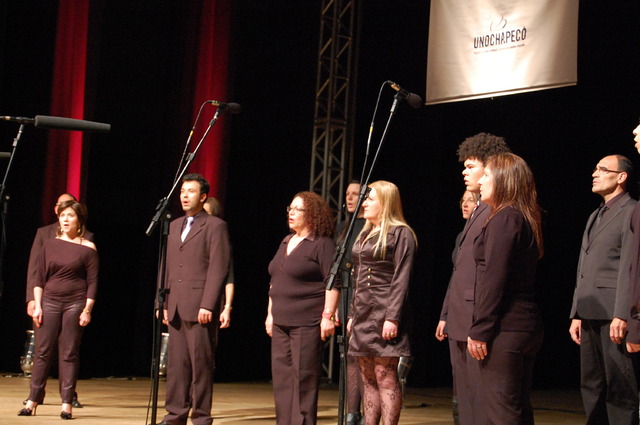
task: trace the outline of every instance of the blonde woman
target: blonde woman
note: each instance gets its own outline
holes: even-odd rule
[[[371,184],[369,195],[363,205],[366,222],[353,247],[354,273],[356,286],[347,327],[350,331],[349,344],[349,354],[358,358],[360,372],[364,385],[364,416],[366,425],[378,424],[381,418],[385,425],[398,424],[402,403],[401,385],[396,372],[400,356],[411,356],[406,315],[408,290],[417,243],[415,235],[404,219],[398,188],[392,182],[378,181]]]

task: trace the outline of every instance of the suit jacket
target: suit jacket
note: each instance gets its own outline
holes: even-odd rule
[[[214,312],[218,307],[229,270],[230,254],[230,247],[226,222],[216,217],[208,215],[204,210],[195,215],[191,228],[183,243],[180,238],[185,217],[171,221],[167,245],[166,276],[166,287],[170,291],[166,299],[169,321],[173,320],[178,311],[181,320],[197,322],[199,309],[203,308]]]
[[[42,247],[46,241],[57,237],[57,232],[60,224],[57,221],[49,225],[38,228],[31,248],[28,265],[26,291],[26,301],[27,303],[34,300],[34,295],[33,290],[36,285],[38,278],[37,279],[38,274],[37,270],[39,265],[39,258]],[[94,237],[92,233],[87,230],[83,237],[88,240],[93,242]]]
[[[491,211],[490,207],[485,203],[480,201],[472,216],[468,219],[462,232],[459,236],[456,249],[452,274],[441,312],[441,320],[447,321],[447,331],[449,338],[453,340],[466,342],[472,322],[475,297],[476,265],[473,253],[473,243],[475,239],[481,232],[483,226]]]
[[[610,320],[616,317],[626,320],[629,318],[629,273],[633,248],[633,236],[630,226],[630,220],[637,202],[625,193],[604,216],[602,220],[597,227],[593,229],[589,239],[589,231],[597,214],[597,210],[593,212],[589,218],[582,240],[577,271],[577,278],[570,317],[578,319]]]
[[[631,220],[631,230],[633,234],[632,250],[630,272],[629,290],[631,319],[627,323],[627,328],[628,334],[626,340],[636,344],[640,343],[640,253],[640,203],[637,203],[634,209]]]
[[[468,334],[472,339],[489,342],[501,331],[533,332],[542,330],[542,320],[536,300],[536,270],[539,252],[532,230],[522,214],[513,207],[507,207],[494,215],[474,241],[474,256],[476,267],[475,302],[473,308],[473,323]]]

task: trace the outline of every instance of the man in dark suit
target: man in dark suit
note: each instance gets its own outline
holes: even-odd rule
[[[488,205],[480,201],[471,216],[467,221],[457,243],[453,269],[435,336],[441,341],[448,336],[452,369],[454,390],[457,400],[459,425],[478,425],[483,419],[478,416],[483,410],[476,395],[479,390],[477,387],[479,378],[478,362],[468,355],[467,342],[473,318],[474,294],[476,266],[473,254],[473,241],[479,235],[491,209]],[[464,163],[463,176],[467,191],[480,194],[480,187],[478,181],[483,175],[487,159],[493,154],[511,151],[503,138],[486,133],[480,133],[465,140],[458,148],[459,161]]]
[[[581,369],[581,391],[588,424],[607,425],[638,424],[638,389],[634,370],[635,356],[628,353],[624,344],[630,308],[629,295],[629,272],[633,247],[633,237],[630,227],[630,221],[636,203],[625,190],[632,168],[631,162],[623,156],[611,155],[600,160],[593,172],[592,191],[603,198],[603,203],[589,218],[583,235],[577,271],[577,280],[570,317],[572,321],[569,330],[571,337],[580,347]]]
[[[161,425],[186,425],[190,409],[193,425],[210,425],[212,421],[211,412],[214,365],[215,338],[219,314],[218,310],[229,270],[230,248],[226,223],[218,217],[208,215],[203,208],[209,189],[209,184],[200,174],[188,174],[183,177],[180,195],[181,206],[186,215],[173,221],[170,226],[167,244],[166,273],[166,286],[169,291],[163,316],[169,327],[169,339],[166,396],[166,408],[168,412]]]
[[[45,241],[58,237],[59,222],[57,221],[49,225],[38,228],[31,248],[28,265],[26,288],[26,292],[27,314],[31,317],[35,307],[34,292],[34,287],[36,286],[37,270],[40,252]],[[58,206],[64,202],[72,200],[77,201],[76,197],[68,193],[63,193],[58,198],[54,208],[55,215],[58,216]],[[78,401],[77,392],[71,405],[75,408],[83,408],[82,404]],[[93,242],[93,234],[87,230],[83,237]],[[43,400],[38,401],[41,405]]]

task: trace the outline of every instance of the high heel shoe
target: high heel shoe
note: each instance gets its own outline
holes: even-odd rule
[[[72,419],[72,414],[73,413],[69,412],[62,411],[60,414],[61,419],[65,420],[69,420]]]
[[[36,414],[37,405],[36,405],[31,408],[25,407],[20,410],[17,415],[20,416],[35,416]]]

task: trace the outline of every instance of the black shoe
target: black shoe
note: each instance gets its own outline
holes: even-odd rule
[[[360,425],[362,417],[359,411],[354,413],[348,413],[346,419],[346,425]]]
[[[65,420],[69,420],[72,419],[72,414],[73,413],[69,412],[62,411],[60,414],[61,419]]]
[[[74,398],[71,403],[73,408],[83,408],[83,405],[79,402],[77,398]]]
[[[17,415],[20,416],[35,416],[36,414],[37,405],[33,409],[29,408],[23,408],[19,411]]]

